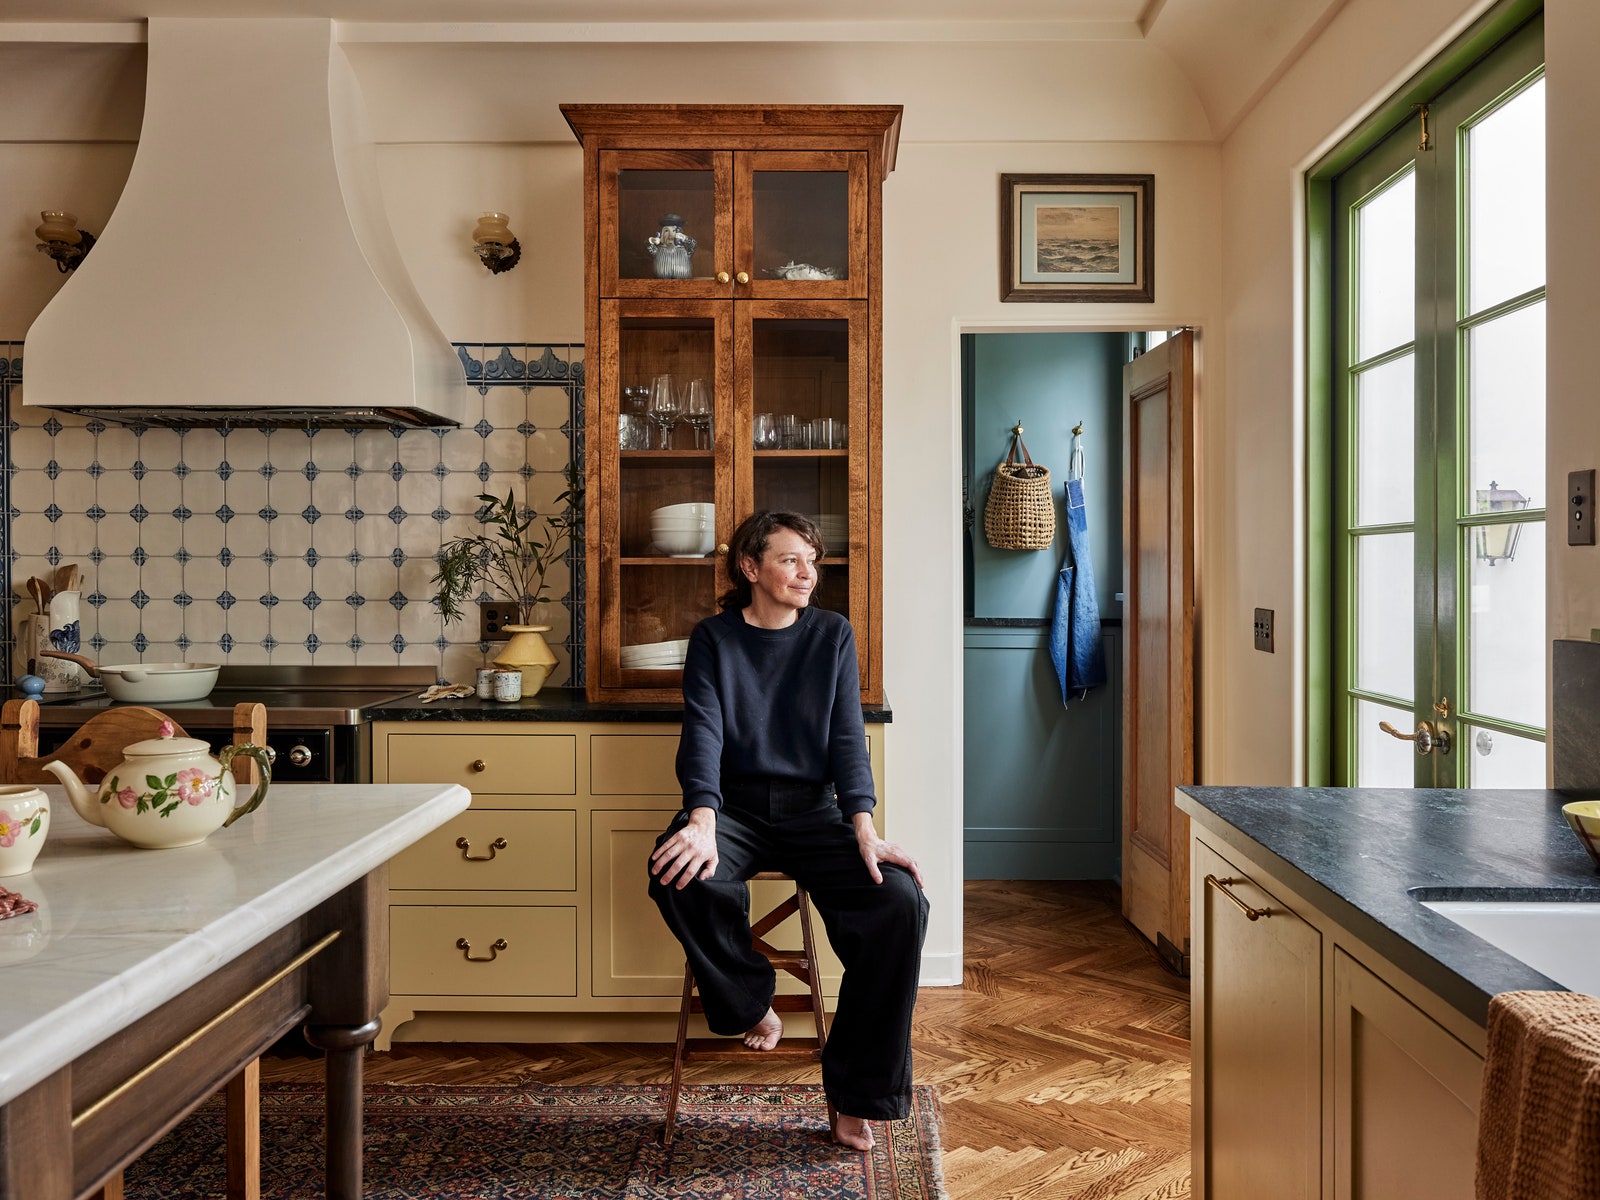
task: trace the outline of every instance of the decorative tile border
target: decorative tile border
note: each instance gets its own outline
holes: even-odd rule
[[[522,502],[542,509],[565,489],[565,468],[583,461],[584,368],[581,345],[457,343],[456,349],[479,404],[468,426],[453,430],[135,429],[12,405],[13,386],[22,378],[22,344],[0,342],[0,462],[0,532],[8,629],[14,631],[29,603],[18,591],[22,581],[73,561],[83,569],[83,638],[86,652],[106,661],[173,660],[338,664],[431,663],[449,681],[469,681],[493,649],[472,637],[471,618],[446,627],[433,602],[434,556],[444,541],[475,528],[481,493],[515,491]],[[560,660],[550,683],[583,683],[584,605],[583,555],[575,548],[554,573],[548,637]],[[8,638],[5,678],[20,674],[21,662]]]

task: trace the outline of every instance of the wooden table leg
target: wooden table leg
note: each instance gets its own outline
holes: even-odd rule
[[[260,1173],[260,1062],[258,1057],[249,1062],[226,1086],[227,1166],[227,1200],[261,1200]],[[105,1200],[120,1200],[120,1195],[115,1198],[106,1196]]]
[[[360,1200],[363,1194],[362,1129],[363,1095],[363,1056],[381,1027],[381,1020],[374,1019],[360,1026],[305,1026],[305,1034],[310,1044],[325,1051],[326,1135],[326,1200]]]
[[[121,1171],[108,1178],[96,1194],[95,1200],[124,1200],[124,1177]]]

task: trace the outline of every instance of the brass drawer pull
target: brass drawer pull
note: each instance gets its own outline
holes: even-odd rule
[[[498,851],[508,848],[508,843],[504,837],[498,837],[489,845],[489,854],[476,856],[470,854],[471,844],[468,838],[463,836],[456,839],[455,844],[462,852],[462,856],[465,861],[479,861],[486,862],[494,859]]]
[[[1219,880],[1215,875],[1207,874],[1204,881],[1209,886],[1213,887],[1238,907],[1245,915],[1247,919],[1253,922],[1262,917],[1269,917],[1273,914],[1269,908],[1253,908],[1246,904],[1231,891],[1227,885],[1246,882],[1242,880]]]
[[[478,773],[484,772],[487,768],[486,761],[480,758],[474,760],[471,764],[471,770]]]
[[[490,953],[486,956],[474,957],[471,952],[472,947],[470,941],[464,937],[457,938],[456,947],[461,950],[466,961],[473,962],[491,962],[495,960],[500,952],[508,948],[508,942],[503,938],[497,938],[490,948]]]

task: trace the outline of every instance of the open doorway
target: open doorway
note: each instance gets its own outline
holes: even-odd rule
[[[1041,332],[971,333],[962,335],[964,528],[964,872],[966,879],[1042,879],[1121,880],[1123,741],[1123,367],[1165,337],[1165,332]],[[1062,566],[1073,564],[1064,489],[1073,460],[1075,429],[1081,453],[1083,507],[1105,683],[1085,691],[1070,689],[1066,700],[1049,648]],[[1045,550],[996,550],[984,536],[983,508],[996,465],[1004,459],[1018,424],[1033,460],[1049,468],[1057,518],[1054,542]]]

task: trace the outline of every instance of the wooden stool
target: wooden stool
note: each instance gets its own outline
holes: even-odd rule
[[[691,968],[686,962],[671,1081],[662,1142],[669,1147],[673,1139],[685,1061],[738,1061],[754,1056],[783,1059],[819,1059],[827,1037],[820,972],[817,962],[808,894],[796,883],[794,893],[752,924],[753,947],[770,961],[775,969],[785,971],[807,985],[810,994],[777,994],[771,1004],[776,1013],[811,1011],[815,1022],[815,1042],[785,1037],[770,1051],[751,1050],[738,1040],[722,1037],[693,1039],[686,1037],[690,1013],[704,1013]],[[795,913],[799,918],[803,946],[798,950],[777,949],[765,940],[766,935]],[[752,876],[755,881],[792,881],[791,875],[769,870]],[[831,1129],[834,1113],[830,1102],[829,1117]]]

